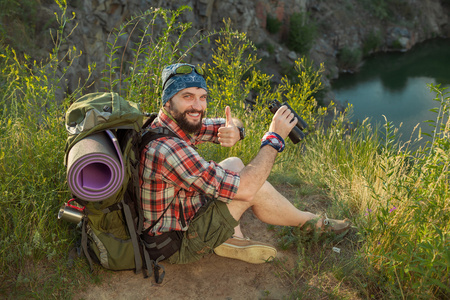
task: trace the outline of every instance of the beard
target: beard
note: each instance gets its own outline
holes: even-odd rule
[[[172,116],[176,121],[180,128],[187,133],[192,134],[197,132],[201,130],[202,124],[202,120],[204,116],[204,111],[196,110],[195,109],[187,110],[181,113],[178,110],[174,108],[175,109],[170,109],[170,113]],[[198,122],[194,123],[190,122],[187,118],[187,114],[189,114],[190,113],[199,113],[201,116]],[[173,107],[173,103],[171,103],[171,107]]]

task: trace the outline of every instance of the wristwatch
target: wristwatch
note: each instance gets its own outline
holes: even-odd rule
[[[245,137],[245,128],[241,127],[238,127],[240,134],[240,140],[243,140]]]

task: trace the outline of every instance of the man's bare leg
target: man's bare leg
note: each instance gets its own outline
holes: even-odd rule
[[[298,209],[287,199],[276,190],[270,183],[266,181],[263,186],[251,202],[237,201],[233,201],[228,205],[231,215],[238,220],[247,209],[251,207],[256,217],[263,222],[268,224],[286,226],[297,226],[305,224],[306,222],[319,217],[319,216],[309,212],[305,212]]]
[[[313,219],[317,219],[316,227],[322,227],[323,219],[312,213],[302,211],[298,209],[287,199],[276,190],[269,182],[265,181],[254,197],[249,201],[241,201],[236,199],[230,202],[227,206],[231,214],[236,220],[240,220],[241,216],[247,209],[251,208],[258,219],[268,224],[286,226],[300,226]],[[234,228],[234,237],[229,239],[219,246],[214,249],[215,253],[220,256],[236,259],[252,263],[261,263],[271,260],[277,256],[277,251],[273,246],[263,243],[254,241],[247,239],[243,239],[243,235],[240,226]],[[225,168],[239,173],[245,166],[239,158],[230,158],[220,163]],[[345,221],[333,220],[328,220],[332,224],[332,228],[336,229],[335,225],[346,227]],[[244,188],[241,181],[239,189]]]
[[[267,180],[251,202],[239,201],[237,200],[229,202],[228,207],[231,214],[236,220],[239,220],[244,212],[251,207],[258,219],[268,224],[287,226],[297,226],[302,225],[311,219],[318,218],[318,216],[312,213],[302,211],[298,209],[287,199],[276,190]],[[225,168],[237,172],[243,169],[244,165],[240,159],[236,158],[230,158],[219,163]],[[238,225],[235,229],[235,235],[239,237],[243,237],[242,231]]]

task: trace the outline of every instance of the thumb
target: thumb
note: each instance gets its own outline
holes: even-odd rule
[[[226,106],[225,110],[226,120],[225,127],[234,126],[235,126],[234,122],[231,115],[231,110],[229,106]]]

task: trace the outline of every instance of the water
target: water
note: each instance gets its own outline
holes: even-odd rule
[[[378,54],[367,59],[360,72],[356,74],[342,74],[339,79],[332,83],[332,89],[340,103],[353,103],[354,110],[353,121],[362,120],[369,116],[372,124],[385,124],[383,115],[396,127],[400,126],[401,140],[406,141],[410,139],[412,131],[417,124],[422,128],[422,132],[430,133],[432,129],[423,121],[436,119],[437,113],[429,112],[431,108],[439,107],[439,103],[433,100],[437,95],[431,92],[427,85],[441,83],[442,86],[450,86],[450,39],[435,39],[415,46],[409,51],[405,53],[388,53]]]

